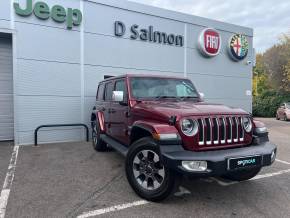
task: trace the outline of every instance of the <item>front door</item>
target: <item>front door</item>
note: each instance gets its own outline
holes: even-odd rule
[[[109,113],[110,113],[110,135],[115,139],[119,141],[124,144],[128,144],[129,143],[128,136],[128,123],[127,125],[128,119],[128,100],[127,93],[128,93],[125,79],[120,79],[115,82],[114,91],[123,91],[124,95],[124,101],[122,102],[112,102],[111,105]]]

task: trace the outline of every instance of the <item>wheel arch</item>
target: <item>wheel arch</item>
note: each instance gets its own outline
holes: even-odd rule
[[[159,123],[155,121],[155,122],[146,121],[138,120],[140,121],[136,121],[131,128],[130,135],[130,144],[131,144],[138,140],[142,138],[151,136],[152,138],[156,138],[156,135],[158,138],[158,134],[167,133],[177,133],[178,135],[178,130],[173,126],[169,124],[165,123]]]
[[[98,112],[94,106],[92,113],[91,114],[91,125],[93,128],[93,122],[96,121],[98,122],[100,127],[101,133],[104,133],[106,129],[105,128],[105,123],[104,116],[103,112],[99,111]]]
[[[132,126],[130,137],[130,145],[137,141],[138,140],[145,137],[153,137],[153,133],[155,133],[150,128],[140,125],[136,125]]]

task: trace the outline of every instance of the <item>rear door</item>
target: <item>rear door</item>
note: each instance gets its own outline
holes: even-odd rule
[[[103,110],[105,124],[106,132],[109,135],[111,135],[111,117],[110,110],[112,102],[112,95],[114,87],[114,83],[112,81],[105,83],[105,90],[104,101],[101,108],[100,108],[102,112]]]
[[[119,79],[121,80],[116,80],[114,88],[114,91],[122,91],[124,94],[124,101],[122,102],[113,102],[111,103],[110,116],[110,120],[111,128],[110,133],[113,138],[119,141],[124,144],[128,144],[129,143],[128,136],[128,107],[128,93],[125,79]]]

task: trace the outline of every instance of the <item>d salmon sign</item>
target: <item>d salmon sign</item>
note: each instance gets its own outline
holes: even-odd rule
[[[221,46],[221,37],[218,31],[212,28],[206,28],[200,33],[199,40],[199,48],[202,54],[208,57],[213,57],[219,54]]]
[[[248,53],[249,48],[249,44],[247,39],[246,36],[245,36],[241,34],[235,34],[230,38],[229,45],[229,53],[231,58],[236,61],[240,61],[246,58],[246,57]]]

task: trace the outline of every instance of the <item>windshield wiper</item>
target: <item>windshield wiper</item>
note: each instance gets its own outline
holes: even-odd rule
[[[199,97],[193,96],[183,96],[179,98],[183,100],[184,99],[199,99]]]
[[[158,96],[154,98],[159,99],[165,99],[172,98],[176,99],[178,97],[174,96]]]

